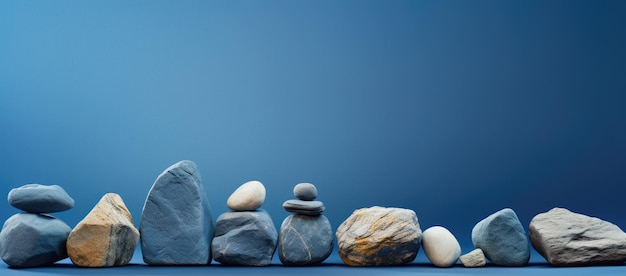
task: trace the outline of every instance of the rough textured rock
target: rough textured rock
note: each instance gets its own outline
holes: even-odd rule
[[[263,203],[265,199],[266,195],[266,190],[264,186],[261,182],[257,181],[250,181],[243,184],[234,191],[229,197],[227,201],[227,205],[231,210],[238,211],[253,211],[260,207]]]
[[[551,264],[557,266],[615,265],[623,264],[626,260],[626,234],[617,226],[609,222],[596,218],[572,212],[563,208],[555,208],[547,212],[539,214],[531,220],[529,231],[531,241],[534,248]]]
[[[485,255],[493,264],[503,266],[523,266],[528,263],[530,256],[530,249],[529,242],[523,227],[514,211],[508,207],[491,215],[477,223],[472,230],[472,241],[475,247],[482,249]]]
[[[278,256],[283,264],[300,266],[305,265],[315,265],[321,263],[331,254],[333,247],[333,241],[334,237],[329,220],[324,215],[314,216],[302,215],[294,214],[286,218],[283,222],[281,226],[278,244]]]
[[[454,235],[446,228],[439,226],[435,226],[427,229],[423,232],[422,239],[422,246],[425,254],[432,264],[439,267],[449,267],[455,264],[459,258],[461,253],[461,247]]]
[[[484,267],[486,264],[485,257],[483,251],[479,248],[478,248],[464,255],[460,256],[459,260],[464,265],[462,266],[470,268],[475,267]]]
[[[277,244],[278,234],[270,216],[267,212],[262,209],[254,211],[232,212],[227,212],[221,215],[217,220],[215,230],[215,237],[212,243],[212,253],[215,260],[223,264],[230,265],[257,266],[262,266],[269,265],[276,249]]]
[[[286,211],[306,215],[318,215],[322,214],[325,209],[323,202],[319,201],[305,201],[295,199],[297,200],[288,200],[283,203],[283,207]]]
[[[420,244],[421,232],[416,214],[413,210],[398,208],[387,208],[375,206],[374,207],[355,210],[338,228],[336,233],[338,241],[338,247],[339,255],[346,264],[352,266],[376,266],[405,264],[414,260],[418,252]]]
[[[298,199],[306,201],[311,201],[316,199],[318,193],[317,189],[314,184],[308,183],[298,183],[294,188],[294,194]]]
[[[51,264],[62,259],[67,258],[66,248],[65,244],[71,228],[61,220],[48,215],[44,215],[25,213],[21,213],[11,216],[4,224],[0,236],[0,256],[10,267],[31,267]]]
[[[206,193],[201,181],[201,177],[194,162],[185,160],[171,166],[158,176],[147,197],[143,210],[140,224],[141,242],[144,263],[155,265],[204,265],[211,262],[211,242],[214,231],[213,219]]]
[[[132,217],[130,213],[119,195],[112,193],[107,193],[102,198],[85,218],[76,225],[67,238],[67,252],[71,260],[75,265],[83,267],[101,267],[120,266],[128,264],[132,257],[139,239],[139,233],[132,221]]]
[[[58,212],[68,210],[74,207],[74,201],[61,186],[54,185],[28,184],[11,190],[8,195],[8,200],[11,205],[21,210],[32,213],[47,213]]]

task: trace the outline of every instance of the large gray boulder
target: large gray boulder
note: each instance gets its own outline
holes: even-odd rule
[[[145,202],[140,222],[140,237],[144,263],[152,265],[205,265],[211,263],[211,242],[214,231],[214,225],[207,195],[201,181],[200,174],[194,162],[185,160],[171,166],[158,176],[149,193]]]
[[[62,187],[55,185],[27,184],[11,190],[8,195],[8,202],[14,207],[30,213],[48,213],[65,211],[74,207],[74,199],[71,198]]]
[[[626,234],[617,226],[609,222],[597,218],[575,213],[563,208],[555,208],[547,212],[539,214],[530,221],[529,234],[533,247],[551,264],[557,266],[616,265],[623,264],[626,260]]]
[[[324,261],[332,252],[334,238],[330,222],[326,217],[322,215],[314,216],[295,214],[287,217],[283,222],[281,226],[278,244],[278,256],[283,264],[296,266],[315,265]]]
[[[377,266],[400,265],[408,263],[414,260],[419,250],[422,233],[415,212],[409,209],[395,208],[387,208],[376,206],[355,210],[338,228],[336,234],[338,242],[338,248],[339,254],[345,264],[352,266]]]
[[[270,216],[264,209],[258,209],[255,211],[227,212],[218,217],[215,229],[215,237],[212,243],[212,253],[215,260],[226,265],[259,266],[264,266],[269,265],[271,261],[277,246],[278,234]]]
[[[51,216],[27,213],[18,213],[9,218],[4,224],[0,236],[0,256],[5,263],[12,267],[32,267],[52,264],[57,261],[67,258],[66,245],[66,241],[69,234],[72,229],[61,220]]]
[[[491,263],[501,266],[523,266],[528,263],[530,256],[530,246],[524,229],[515,212],[511,208],[506,208],[491,215],[477,223],[472,230],[472,241],[475,247],[482,249],[486,257]]]

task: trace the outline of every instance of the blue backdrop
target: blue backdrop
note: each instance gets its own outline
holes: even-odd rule
[[[285,200],[293,198],[292,187],[299,182],[315,183],[334,229],[355,209],[377,205],[415,209],[423,229],[433,225],[447,226],[465,245],[470,242],[470,231],[477,221],[504,207],[514,208],[526,228],[532,216],[558,206],[606,219],[625,228],[626,185],[626,1],[343,1],[0,1],[0,195],[26,183],[59,184],[77,201],[74,209],[56,215],[74,227],[106,192],[120,193],[138,224],[144,200],[156,177],[169,165],[187,158],[198,163],[215,218],[227,210],[225,200],[238,186],[249,180],[261,180],[268,190],[265,205],[277,226],[289,214],[280,207]],[[17,211],[5,201],[0,202],[0,220],[4,220]]]

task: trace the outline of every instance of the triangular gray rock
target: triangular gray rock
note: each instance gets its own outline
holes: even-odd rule
[[[532,219],[529,228],[530,239],[534,248],[551,264],[557,266],[613,265],[623,264],[626,260],[626,234],[617,226],[609,222],[596,218],[572,212],[563,208],[555,208],[547,212],[539,214]]]
[[[475,247],[483,250],[484,254],[493,264],[503,266],[523,266],[528,263],[530,256],[530,246],[524,229],[514,211],[509,208],[505,208],[491,215],[477,223],[472,230],[472,241]]]
[[[171,166],[158,176],[149,193],[145,202],[140,223],[141,243],[144,262],[153,265],[205,265],[211,263],[211,243],[214,232],[214,225],[207,195],[201,181],[200,174],[195,163],[191,161],[183,160]]]

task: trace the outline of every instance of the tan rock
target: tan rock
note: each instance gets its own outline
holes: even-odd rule
[[[133,224],[131,215],[120,196],[113,193],[107,193],[102,198],[85,218],[80,222],[76,226],[69,235],[66,245],[68,254],[71,260],[76,266],[87,267],[103,267],[127,265],[132,257],[139,239],[139,233]]]
[[[235,211],[253,211],[260,207],[263,203],[265,199],[266,195],[266,190],[264,186],[261,182],[257,181],[250,181],[245,183],[235,190],[230,196],[227,201],[227,206],[231,209]]]
[[[346,264],[352,266],[370,266],[399,265],[408,263],[414,260],[418,252],[420,245],[421,230],[415,212],[409,209],[395,208],[375,207],[358,209],[338,227],[336,235],[338,240],[338,247],[339,255]]]
[[[486,265],[485,256],[482,250],[478,248],[464,255],[460,256],[459,260],[464,265],[462,266],[470,268],[473,267],[483,267]]]

